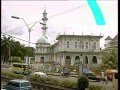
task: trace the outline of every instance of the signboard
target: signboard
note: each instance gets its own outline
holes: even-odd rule
[[[90,73],[92,72],[88,69],[90,68],[85,67],[81,68],[83,69],[83,73]]]

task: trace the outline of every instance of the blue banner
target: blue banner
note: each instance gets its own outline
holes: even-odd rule
[[[83,69],[83,73],[90,73],[92,72],[88,69],[90,68],[85,67],[81,68]]]

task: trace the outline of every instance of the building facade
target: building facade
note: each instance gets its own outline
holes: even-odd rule
[[[79,65],[77,64],[82,63],[82,65],[89,67],[96,67],[100,65],[102,63],[101,58],[100,42],[100,38],[102,38],[102,36],[84,35],[58,35],[56,38],[57,42],[56,42],[52,45],[49,43],[46,37],[46,30],[47,30],[46,26],[42,26],[45,28],[42,28],[44,33],[43,34],[38,40],[36,44],[35,61],[35,66],[38,70],[39,65],[42,63],[48,63],[53,62],[58,63],[63,66],[70,66]],[[44,16],[44,14],[43,12],[43,18],[48,18]],[[46,19],[43,19],[43,23],[45,21]],[[43,11],[45,12],[47,11]],[[46,24],[46,21],[45,22]]]
[[[108,51],[114,48],[114,49],[118,50],[118,35],[117,35],[112,39],[109,35],[105,40],[105,46],[104,44],[105,48],[104,51]]]

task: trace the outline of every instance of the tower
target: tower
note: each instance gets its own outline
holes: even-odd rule
[[[43,13],[43,18],[42,19],[44,24],[46,24],[42,26],[42,31],[43,29],[42,36],[46,37],[46,32],[48,28],[46,25],[47,19],[48,21],[47,15],[46,8]]]

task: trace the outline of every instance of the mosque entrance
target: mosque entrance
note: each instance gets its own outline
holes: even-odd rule
[[[80,62],[80,58],[81,57],[77,56],[75,58],[75,63],[76,69],[79,69]]]
[[[96,64],[97,62],[97,57],[95,56],[93,56],[92,60],[93,64]]]

